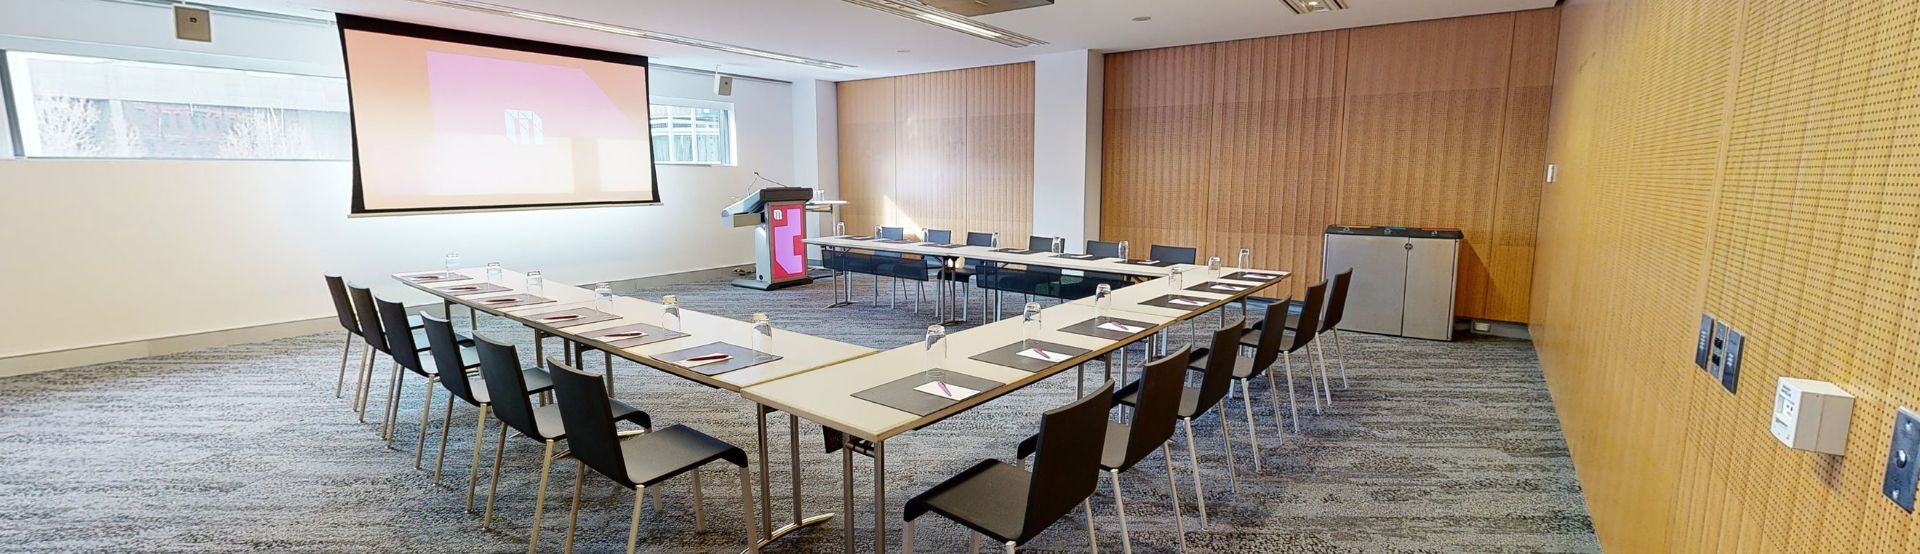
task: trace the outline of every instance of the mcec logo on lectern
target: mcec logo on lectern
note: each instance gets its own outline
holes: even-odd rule
[[[524,145],[544,145],[544,137],[542,120],[536,112],[529,110],[507,109],[503,111],[505,131],[508,139],[515,144]]]

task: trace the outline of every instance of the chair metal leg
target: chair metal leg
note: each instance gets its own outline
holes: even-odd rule
[[[913,521],[909,520],[904,522],[902,550],[903,554],[913,554],[915,538],[915,526]]]
[[[641,512],[641,508],[644,503],[644,499],[646,487],[642,486],[638,486],[634,489],[635,495],[633,508],[630,520],[630,527],[626,550],[627,554],[632,554],[636,551],[639,519]]]
[[[747,538],[748,552],[758,554],[760,550],[758,539],[760,534],[755,525],[755,517],[753,505],[753,495],[750,483],[751,479],[751,473],[748,467],[743,465],[739,469],[741,489],[741,501],[743,509],[743,516]]]
[[[1185,430],[1187,447],[1189,451],[1190,469],[1196,493],[1196,501],[1200,515],[1201,530],[1205,531],[1208,526],[1208,517],[1206,509],[1204,492],[1202,486],[1193,431],[1193,421],[1189,418],[1182,418]]]
[[[1286,379],[1288,383],[1288,394],[1293,430],[1294,434],[1299,434],[1300,430],[1298,402],[1295,393],[1295,388],[1292,369],[1290,353],[1283,353],[1283,359],[1285,363]]]
[[[1007,541],[1004,546],[1004,550],[1006,554],[1016,554],[1016,544],[1012,541]]]
[[[1186,549],[1184,521],[1174,469],[1171,460],[1171,440],[1168,440],[1161,448],[1166,468],[1169,485],[1169,493],[1173,506],[1172,516],[1176,523],[1179,551],[1183,553]]]
[[[969,551],[970,554],[976,554],[979,552],[982,538],[981,534],[977,532],[970,532],[971,537]]]
[[[469,487],[466,498],[466,506],[465,510],[468,514],[473,512],[475,493],[477,486],[478,467],[482,450],[486,417],[490,408],[490,404],[483,404],[478,407],[479,414],[476,421],[475,436],[473,443],[473,450],[470,462]]]
[[[1334,328],[1331,332],[1336,349],[1336,353],[1340,375],[1342,379],[1342,391],[1348,390],[1348,382],[1344,362],[1344,345],[1338,328]]]
[[[353,340],[356,337],[350,332],[346,334],[346,339],[340,364],[340,369],[336,385],[336,399],[344,397],[344,378],[346,374],[346,365],[350,353]]]
[[[529,548],[529,554],[534,554],[537,550],[541,528],[545,495],[549,478],[555,445],[554,440],[546,440],[542,460],[541,477],[538,485],[533,522],[530,535]],[[636,504],[636,516],[639,508]]]
[[[696,533],[705,533],[705,514],[703,490],[701,476],[702,472],[700,468],[695,468],[689,472],[691,474],[693,498],[694,512],[696,527]]]
[[[1222,406],[1215,410],[1218,414],[1221,422],[1223,443],[1229,469],[1230,484],[1236,497],[1240,494],[1237,478],[1237,463],[1233,454],[1229,417],[1225,414],[1226,408]]]
[[[383,435],[387,448],[391,450],[398,450],[393,447],[393,439],[397,422],[398,410],[398,405],[402,396],[404,385],[404,371],[396,360],[393,366],[393,371],[388,402],[383,420]]]
[[[431,483],[435,486],[439,486],[444,463],[447,440],[450,434],[451,414],[453,410],[455,397],[450,389],[447,393],[446,407],[444,411],[442,426],[442,433],[437,451],[436,462]]]
[[[1262,471],[1262,451],[1258,443],[1257,434],[1251,404],[1251,400],[1250,379],[1240,380],[1243,394],[1243,406],[1245,410],[1246,421],[1249,432],[1251,451],[1250,455],[1257,473]]]
[[[563,549],[563,553],[572,553],[573,540],[577,524],[577,516],[580,503],[580,495],[586,468],[583,460],[576,459],[576,479],[574,484],[567,529]]]
[[[1273,411],[1273,416],[1279,443],[1285,445],[1285,438],[1286,434],[1281,410],[1278,401],[1279,395],[1276,382],[1275,373],[1270,367],[1269,370],[1265,372],[1269,383],[1269,396]]]
[[[502,468],[504,444],[507,431],[507,422],[501,421],[496,447],[496,458],[493,466],[492,477],[489,489],[489,493],[483,516],[483,529],[491,530],[490,522],[497,492],[498,482]]]
[[[363,350],[359,368],[357,370],[356,395],[352,406],[358,413],[358,420],[361,424],[366,422],[367,398],[370,392],[371,367],[374,349],[366,346]]]
[[[416,443],[416,449],[415,470],[423,469],[422,462],[425,442],[430,421],[430,415],[434,393],[433,387],[437,382],[437,377],[429,375],[423,403],[420,426]],[[452,403],[449,402],[449,409]]]
[[[1114,490],[1114,496],[1117,512],[1119,516],[1123,543],[1123,553],[1131,554],[1131,545],[1129,533],[1129,526],[1124,505],[1123,492],[1118,469],[1109,470],[1112,486]]]
[[[1316,356],[1319,361],[1319,368],[1321,379],[1323,393],[1325,394],[1326,406],[1331,407],[1332,403],[1331,392],[1331,382],[1328,376],[1326,358],[1323,345],[1320,340],[1314,340],[1313,344]]]
[[[1097,533],[1093,516],[1091,509],[1090,498],[1083,500],[1083,510],[1085,515],[1090,547],[1092,554],[1098,554],[1099,550],[1097,539]]]

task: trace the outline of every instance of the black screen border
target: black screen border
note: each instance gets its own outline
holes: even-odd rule
[[[341,13],[335,15],[341,45],[343,68],[346,76],[353,152],[351,216],[395,215],[413,213],[495,211],[583,207],[630,206],[662,205],[663,201],[660,192],[658,171],[651,140],[646,141],[652,201],[607,201],[482,205],[435,207],[368,209],[365,205],[358,135],[357,110],[353,110],[351,62],[347,50],[345,33],[349,30],[589,60],[641,67],[644,72],[650,67],[646,56],[424,25]],[[649,71],[645,84],[649,102],[652,77]]]

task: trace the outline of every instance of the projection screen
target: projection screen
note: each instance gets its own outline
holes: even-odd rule
[[[353,215],[452,210],[472,210],[659,203],[650,136],[646,57],[340,14],[337,18],[346,62],[354,144]]]

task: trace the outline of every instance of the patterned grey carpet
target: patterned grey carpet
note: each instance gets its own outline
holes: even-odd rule
[[[330,333],[0,379],[0,523],[0,551],[285,552],[524,552],[539,464],[540,445],[518,436],[509,440],[493,532],[480,531],[478,515],[463,512],[474,409],[456,406],[442,487],[411,465],[422,400],[420,379],[410,377],[394,452],[384,448],[375,431],[384,377],[377,378],[370,423],[361,424],[333,393],[343,334]],[[1280,444],[1264,390],[1256,386],[1254,408],[1266,471],[1253,474],[1239,397],[1227,400],[1241,472],[1238,494],[1229,487],[1218,419],[1210,416],[1197,429],[1212,529],[1199,532],[1183,443],[1174,447],[1191,552],[1595,552],[1599,551],[1532,347],[1526,341],[1482,338],[1446,343],[1352,335],[1349,347],[1350,390],[1336,392],[1333,406]],[[1011,458],[1015,442],[1032,432],[1041,410],[1069,401],[1074,387],[1069,373],[888,443],[889,540],[899,549],[901,502],[982,458]],[[828,284],[764,293],[712,282],[638,291],[643,297],[675,292],[689,308],[742,318],[754,311],[768,311],[778,327],[884,349],[918,339],[931,316],[866,304],[828,311]],[[717,464],[705,472],[709,532],[694,534],[690,487],[684,477],[664,486],[666,509],[642,514],[641,549],[648,552],[728,552],[744,546],[736,472]],[[750,406],[739,398],[622,362],[616,367],[620,396],[650,412],[657,425],[683,423],[752,450],[754,438]],[[1176,546],[1164,468],[1157,455],[1123,477],[1135,551],[1168,553]],[[587,553],[623,549],[633,495],[592,474],[587,477],[576,547]],[[808,513],[840,511],[840,458],[822,452],[819,427],[801,424]],[[560,549],[574,468],[563,462],[554,470],[540,548]],[[775,552],[839,552],[843,518],[775,543]],[[1028,544],[1028,551],[1086,551],[1086,535],[1077,512]],[[967,534],[936,517],[921,520],[917,545],[920,552],[963,552]],[[774,519],[788,517],[785,417],[774,415]],[[1101,547],[1118,552],[1121,537],[1110,490],[1104,480],[1094,503]],[[860,458],[856,496],[860,551],[871,551],[871,475]],[[530,333],[498,321],[482,321],[481,333],[519,340],[530,363]],[[444,392],[437,391],[426,464],[432,467]],[[491,428],[482,462],[481,503],[493,452]]]

